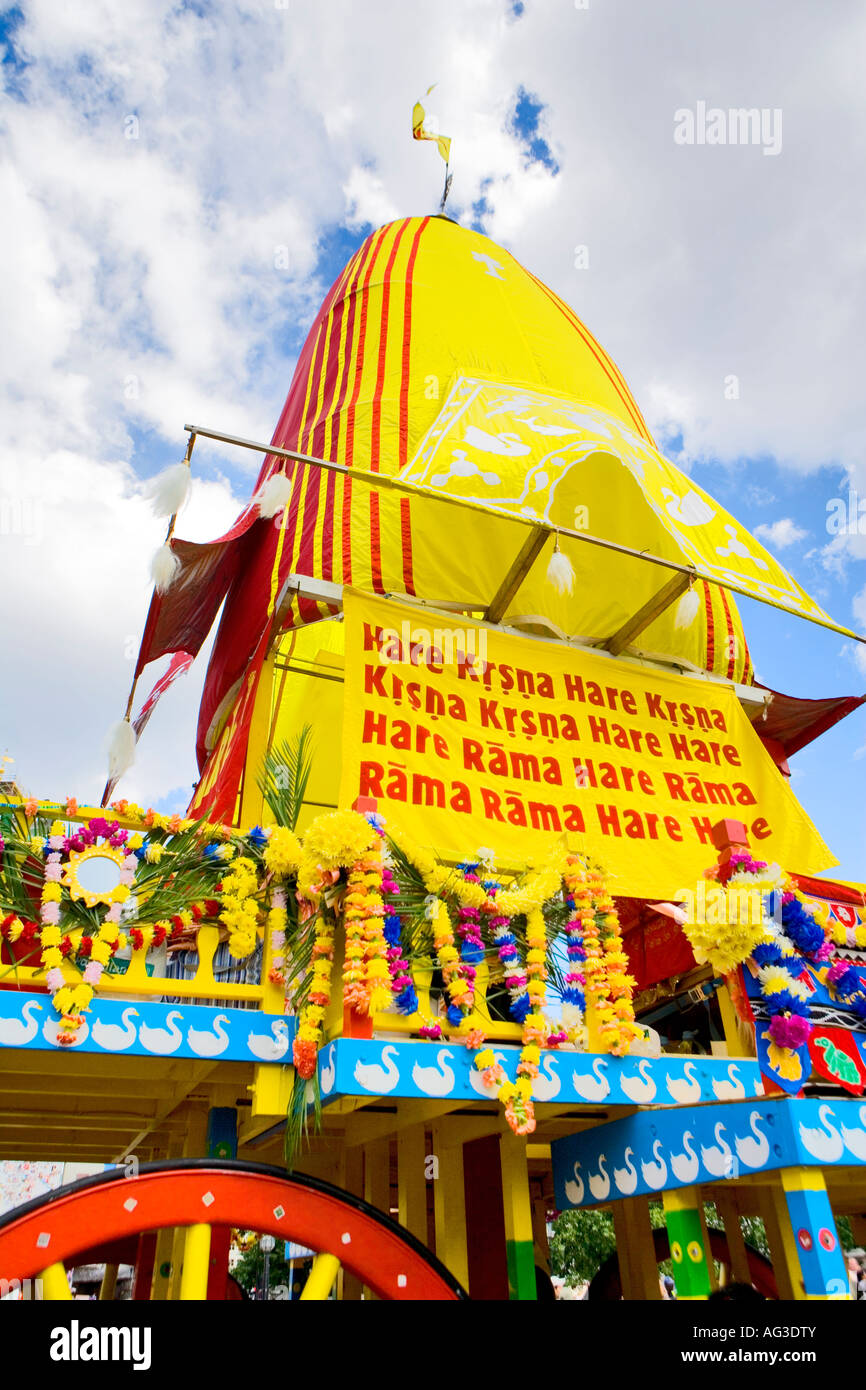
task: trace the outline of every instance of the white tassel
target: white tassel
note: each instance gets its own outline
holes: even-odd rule
[[[252,501],[259,506],[260,516],[267,519],[273,518],[276,514],[283,510],[290,500],[292,489],[292,482],[283,473],[275,473],[270,476],[255,495]]]
[[[151,576],[157,593],[161,595],[168,591],[174,581],[180,566],[180,560],[173,552],[170,545],[166,543],[154,554],[151,565]]]
[[[553,586],[559,594],[571,594],[574,588],[575,574],[571,560],[559,549],[559,541],[557,536],[553,553],[550,559],[547,570],[547,579]]]
[[[697,616],[700,606],[700,599],[698,593],[691,586],[680,598],[675,614],[675,629],[684,629],[690,626]]]
[[[108,766],[110,780],[117,780],[133,765],[135,754],[136,738],[134,730],[128,720],[124,719],[112,726],[108,736]]]
[[[186,501],[189,493],[191,481],[190,468],[186,463],[179,463],[164,470],[147,485],[144,491],[144,496],[152,500],[152,509],[157,516],[169,518],[179,512]]]

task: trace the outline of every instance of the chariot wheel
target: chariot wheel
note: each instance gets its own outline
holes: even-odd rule
[[[328,1299],[341,1268],[383,1300],[463,1300],[469,1296],[438,1260],[420,1242],[377,1209],[362,1200],[327,1183],[270,1166],[239,1161],[196,1159],[144,1163],[132,1177],[120,1169],[82,1180],[13,1210],[0,1220],[0,1280],[42,1279],[43,1299],[71,1299],[67,1273],[86,1252],[168,1228],[187,1228],[180,1292],[181,1300],[204,1300],[207,1296],[212,1228],[241,1228],[291,1241],[317,1253],[301,1299]]]

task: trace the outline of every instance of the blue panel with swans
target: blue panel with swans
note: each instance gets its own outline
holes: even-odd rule
[[[536,1103],[675,1106],[762,1095],[764,1090],[757,1063],[749,1059],[667,1056],[656,1058],[632,1056],[621,1058],[560,1049],[544,1051],[532,1094]],[[319,1054],[319,1077],[323,1103],[345,1096],[382,1096],[471,1100],[496,1098],[496,1089],[485,1086],[473,1062],[474,1052],[454,1041],[388,1040],[381,1037],[370,1040],[339,1038],[324,1047]],[[515,1080],[520,1048],[494,1044],[489,1043],[508,1078]]]
[[[58,1044],[59,1019],[47,994],[3,989],[0,993],[0,1053],[14,1049],[181,1058],[280,1063],[291,1062],[291,1045],[296,1027],[295,1018],[230,1007],[220,1010],[202,1005],[120,1000],[95,996],[72,1045]]]
[[[866,1165],[866,1105],[857,1100],[823,1100],[756,1099],[690,1109],[644,1111],[552,1142],[555,1204],[559,1210],[589,1206],[634,1195],[650,1195],[668,1189],[715,1182],[788,1167]]]

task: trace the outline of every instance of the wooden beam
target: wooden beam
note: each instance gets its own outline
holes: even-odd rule
[[[621,652],[647,627],[684,593],[691,587],[692,578],[683,572],[675,575],[608,639],[603,644],[603,649],[615,656]]]
[[[544,546],[550,533],[546,527],[536,526],[530,532],[487,608],[485,616],[486,621],[498,624],[501,620]]]

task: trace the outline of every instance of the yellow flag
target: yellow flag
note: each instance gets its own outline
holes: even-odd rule
[[[425,108],[420,102],[416,102],[413,108],[412,125],[413,138],[417,140],[435,140],[440,154],[447,166],[450,160],[450,154],[451,138],[426,131],[424,127],[426,116]],[[427,91],[426,96],[434,89],[435,83]]]

